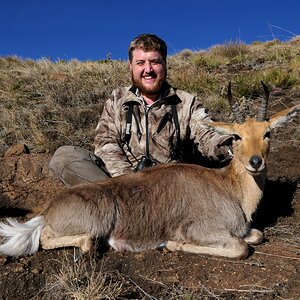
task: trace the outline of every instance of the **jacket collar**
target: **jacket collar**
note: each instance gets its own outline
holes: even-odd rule
[[[158,99],[155,103],[160,102],[158,103],[165,104],[177,104],[182,102],[181,100],[176,93],[176,88],[172,87],[169,83],[166,82],[163,87],[161,93],[158,98]],[[138,88],[134,86],[130,86],[132,87],[129,87],[122,100],[121,101],[122,105],[126,105],[131,102],[135,102],[137,104],[144,105],[144,101],[140,95]]]

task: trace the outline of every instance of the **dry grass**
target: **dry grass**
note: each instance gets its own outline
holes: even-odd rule
[[[63,298],[80,300],[99,299],[117,299],[127,293],[126,282],[126,278],[116,271],[106,271],[104,266],[105,262],[104,260],[98,265],[93,259],[89,258],[84,260],[74,261],[74,257],[65,253],[60,264],[61,266],[59,272],[54,274],[47,284],[43,291],[47,296],[48,298],[52,296],[57,299]]]
[[[33,152],[53,152],[60,146],[64,144],[70,144],[82,146],[91,149],[93,140],[95,126],[102,111],[103,104],[113,90],[119,86],[126,86],[130,84],[130,76],[128,71],[127,62],[110,60],[106,61],[93,61],[80,62],[76,60],[54,62],[47,59],[42,59],[37,61],[20,59],[16,57],[1,57],[0,62],[0,154],[3,154],[13,143],[22,142],[27,144]],[[298,93],[300,80],[300,63],[299,36],[288,42],[282,43],[277,41],[248,45],[233,42],[222,45],[217,45],[206,51],[193,52],[189,50],[185,50],[169,58],[169,81],[176,87],[195,93],[202,99],[205,106],[213,111],[224,112],[229,111],[225,93],[227,84],[230,79],[234,85],[234,95],[237,99],[248,98],[254,98],[261,94],[260,80],[271,86],[286,89],[293,89]]]
[[[44,59],[37,61],[24,61],[17,58],[0,58],[0,66],[1,70],[0,77],[0,115],[1,119],[0,136],[1,145],[3,149],[18,141],[27,143],[36,152],[49,152],[53,151],[62,144],[74,144],[87,146],[91,143],[95,126],[101,113],[104,100],[108,98],[112,90],[120,84],[129,85],[129,76],[126,76],[126,63],[117,61],[110,61],[106,63],[98,62],[80,62],[76,61],[64,62],[60,61],[54,62]]]

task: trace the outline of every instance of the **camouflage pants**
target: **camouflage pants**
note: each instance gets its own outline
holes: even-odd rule
[[[60,180],[67,186],[71,186],[100,180],[104,180],[111,177],[108,171],[106,170],[104,162],[101,159],[91,152],[85,149],[79,147],[71,146],[62,146],[56,150],[49,164],[49,168],[56,178]]]

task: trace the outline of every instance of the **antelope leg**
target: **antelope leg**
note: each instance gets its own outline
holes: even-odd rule
[[[48,224],[43,230],[42,233],[40,240],[41,242],[41,247],[44,249],[52,249],[56,248],[73,246],[74,247],[79,247],[82,252],[83,253],[87,253],[91,249],[93,244],[93,240],[91,236],[88,234],[83,234],[71,236],[62,236],[58,233],[53,230]]]
[[[221,256],[230,258],[243,259],[247,258],[249,249],[247,243],[241,239],[234,236],[228,243],[218,244],[206,246],[199,245],[182,242],[170,241],[166,241],[166,249],[173,251],[181,251],[193,253],[198,254],[206,254],[216,256]]]

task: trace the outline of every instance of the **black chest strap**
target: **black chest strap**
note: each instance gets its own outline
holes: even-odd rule
[[[126,143],[129,148],[129,143],[131,138],[132,124],[133,106],[133,104],[129,104],[131,105],[128,105],[128,109],[126,117],[126,125],[125,132],[124,143]]]

